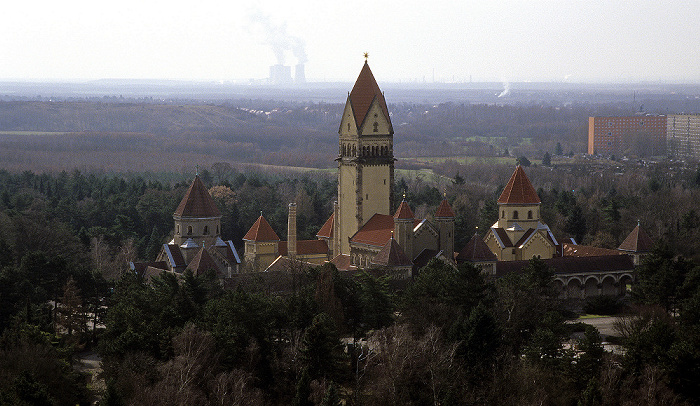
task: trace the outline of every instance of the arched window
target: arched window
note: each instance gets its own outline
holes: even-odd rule
[[[505,218],[505,211],[502,211],[502,218]]]
[[[193,230],[192,226],[188,226],[187,229],[187,235],[192,235],[193,231]]]
[[[349,133],[350,129],[350,123],[347,123],[347,130]]]
[[[532,210],[529,210],[528,213],[528,219],[532,219],[533,217]]]
[[[374,122],[373,125],[373,132],[378,132],[378,122]]]
[[[346,145],[344,144],[343,143],[342,148],[341,156],[345,156],[346,154]]]
[[[353,156],[356,156],[356,147],[354,144],[352,149],[353,151]]]
[[[217,235],[220,233],[219,226],[218,224],[216,227],[216,231]]]
[[[513,219],[518,219],[518,212],[516,209],[513,213]]]
[[[180,225],[177,225],[176,228],[176,234],[179,235],[180,235]]]
[[[208,228],[209,227],[205,225],[203,229],[203,235],[208,235],[209,231]]]

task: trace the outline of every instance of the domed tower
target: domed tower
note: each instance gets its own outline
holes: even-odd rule
[[[375,213],[389,215],[393,204],[391,191],[394,178],[393,129],[385,99],[366,61],[347,100],[339,130],[338,179],[338,193],[339,215],[335,220],[338,226],[337,241],[335,245],[339,246],[340,252],[334,254],[350,254],[349,240]]]
[[[173,215],[175,226],[173,243],[179,246],[193,247],[203,245],[207,247],[213,246],[220,237],[221,214],[211,196],[198,175],[196,175],[193,181]]]

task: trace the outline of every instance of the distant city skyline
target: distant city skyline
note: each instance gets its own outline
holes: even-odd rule
[[[5,5],[0,21],[0,80],[176,79],[181,80],[240,82],[265,80],[276,62],[291,66],[304,62],[307,81],[353,81],[367,51],[376,79],[383,82],[511,82],[532,81],[555,82],[643,82],[700,83],[700,60],[695,45],[700,37],[700,26],[694,20],[700,13],[700,1],[511,0],[450,2],[380,1],[331,2],[318,0],[279,1],[252,3],[213,1],[140,1],[132,0],[99,2],[78,0],[58,2],[32,0]]]

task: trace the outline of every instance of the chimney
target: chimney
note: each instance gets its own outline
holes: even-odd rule
[[[341,244],[340,237],[340,214],[339,205],[337,201],[333,202],[334,217],[333,224],[332,247],[332,256],[334,257],[340,254],[340,242]]]
[[[297,244],[296,221],[296,203],[290,203],[288,207],[289,207],[287,240],[287,249],[289,258],[295,258],[297,253]]]

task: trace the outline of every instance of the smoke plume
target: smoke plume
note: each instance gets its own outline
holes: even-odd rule
[[[251,13],[251,21],[261,28],[264,38],[264,42],[270,46],[274,54],[278,64],[284,65],[286,61],[285,52],[290,51],[296,59],[298,64],[303,64],[307,62],[307,56],[305,48],[305,41],[301,38],[288,34],[286,23],[276,24],[272,21],[269,15],[264,14],[259,11]]]

